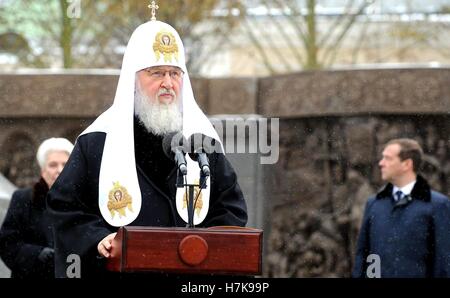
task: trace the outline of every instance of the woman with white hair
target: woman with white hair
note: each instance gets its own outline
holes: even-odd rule
[[[11,277],[16,278],[50,278],[54,277],[54,257],[52,224],[45,214],[46,206],[45,200],[47,193],[58,177],[67,161],[74,145],[66,139],[62,138],[51,138],[44,141],[38,149],[36,157],[41,170],[40,179],[33,187],[18,190],[13,194],[8,211],[0,231],[0,256],[4,262],[11,270]]]

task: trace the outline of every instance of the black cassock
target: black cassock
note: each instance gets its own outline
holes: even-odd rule
[[[67,164],[47,196],[47,205],[49,213],[54,221],[55,235],[54,234],[56,277],[67,277],[67,269],[72,263],[71,254],[75,254],[81,257],[81,277],[98,276],[105,272],[103,259],[98,258],[97,244],[110,233],[116,232],[118,228],[110,225],[103,219],[98,204],[98,186],[101,161],[106,134],[102,132],[92,132],[79,137]],[[162,147],[162,137],[151,134],[135,119],[134,131],[135,137],[135,150],[138,178],[142,196],[142,205],[139,215],[130,225],[138,226],[183,227],[187,225],[178,214],[175,201],[176,191],[176,168],[175,163],[164,155]],[[246,204],[235,173],[230,164],[223,154],[213,153],[208,155],[211,169],[210,194],[210,205],[206,219],[197,227],[205,227],[221,225],[245,226],[247,221]]]

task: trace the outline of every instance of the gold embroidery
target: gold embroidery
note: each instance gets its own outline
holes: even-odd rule
[[[119,217],[126,216],[126,207],[129,211],[133,212],[132,207],[132,197],[128,194],[127,189],[118,182],[113,183],[113,187],[110,191],[108,197],[109,199],[107,205],[108,208],[111,213],[112,218],[114,218],[116,211],[119,215]]]
[[[196,212],[198,217],[200,216],[200,213],[203,206],[202,193],[198,196],[200,189],[197,185],[194,189],[194,211]],[[182,209],[183,209],[187,208],[188,202],[187,194],[185,193],[184,192],[183,201],[183,205]],[[197,180],[196,179],[195,184],[197,184],[200,182]],[[196,202],[195,200],[196,198],[197,200]]]
[[[165,31],[161,31],[156,35],[155,40],[153,44],[153,49],[155,53],[156,61],[160,61],[161,55],[163,55],[165,63],[170,63],[174,58],[177,63],[178,61],[178,46],[175,38],[173,34],[169,32]]]

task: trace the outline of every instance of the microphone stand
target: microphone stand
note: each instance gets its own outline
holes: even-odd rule
[[[200,179],[199,184],[192,184],[184,183],[185,179],[185,174],[184,176],[178,168],[177,173],[177,178],[176,187],[179,188],[187,187],[187,193],[186,191],[187,199],[188,225],[186,225],[190,228],[194,228],[194,219],[193,221],[195,208],[194,207],[194,193],[195,187],[199,187],[200,191],[206,188],[206,180],[208,176],[209,175],[204,175],[203,171],[200,171]]]

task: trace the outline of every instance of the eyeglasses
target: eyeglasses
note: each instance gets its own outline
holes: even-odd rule
[[[159,69],[154,69],[148,68],[150,69],[145,69],[146,72],[149,73],[150,76],[155,79],[163,79],[166,75],[168,72],[170,77],[171,78],[175,80],[180,80],[183,76],[184,72],[182,70],[174,69],[169,70]]]

